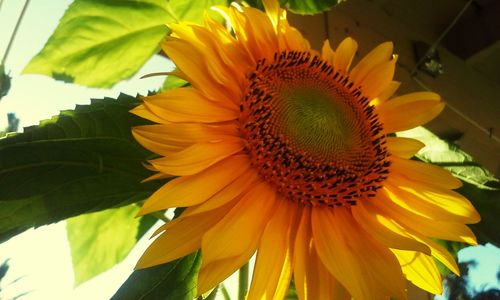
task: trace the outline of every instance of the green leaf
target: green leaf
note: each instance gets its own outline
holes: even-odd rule
[[[146,199],[162,183],[157,181],[145,183],[140,181],[153,174],[142,166],[142,162],[151,157],[151,153],[140,146],[133,138],[130,131],[131,126],[146,124],[146,121],[128,112],[140,102],[136,98],[121,94],[117,100],[108,98],[99,100],[93,100],[91,105],[77,106],[74,111],[64,111],[58,116],[42,122],[39,126],[26,128],[24,133],[0,139],[0,218],[0,241],[34,226],[40,226],[82,214],[125,205]]]
[[[500,190],[491,190],[481,189],[474,185],[469,183],[464,183],[464,186],[457,190],[460,193],[468,198],[473,204],[481,216],[481,222],[469,225],[477,237],[478,243],[482,244],[491,243],[500,248],[500,231],[497,229],[500,228],[500,219],[497,214],[500,210]]]
[[[134,75],[153,54],[159,51],[159,44],[168,32],[166,24],[180,21],[201,22],[205,9],[213,5],[226,4],[226,0],[205,0],[201,1],[185,0],[75,0],[70,6],[60,21],[58,26],[41,51],[29,63],[24,70],[24,73],[42,74],[54,77],[56,79],[93,87],[110,87],[121,80],[129,78]]]
[[[163,84],[161,91],[165,91],[185,86],[189,84],[188,82],[178,77],[172,75],[168,75]]]
[[[167,28],[164,24],[171,21],[166,9],[166,1],[162,0],[75,0],[70,6],[64,15],[55,31],[39,54],[35,56],[25,68],[24,73],[44,74],[66,82],[71,82],[94,87],[109,87],[119,81],[130,77],[159,49],[158,45],[167,32]]]
[[[204,17],[205,13],[209,13],[209,15],[217,20],[222,21],[222,17],[219,13],[214,13],[209,9],[214,6],[227,6],[229,2],[233,2],[226,0],[167,0],[167,9],[170,15],[175,22],[187,21],[202,24]]]
[[[67,220],[67,234],[71,250],[75,282],[77,285],[107,270],[123,260],[128,254],[135,244],[139,226],[140,219],[135,217],[140,209],[136,204],[126,206],[78,216]]]
[[[322,12],[326,11],[330,9],[334,6],[346,0],[280,0],[280,4],[290,11],[297,14],[307,15],[318,14]]]
[[[490,172],[474,162],[472,157],[460,149],[455,145],[442,140],[431,132],[423,127],[419,127],[406,131],[397,133],[398,136],[413,138],[419,140],[427,146],[418,152],[417,157],[424,161],[439,165],[451,171],[457,178],[483,189],[489,189],[491,190],[500,188],[499,181]]]
[[[181,259],[165,264],[145,269],[135,270],[111,299],[114,300],[160,299],[185,300],[192,300],[196,295],[196,285],[198,273],[201,262],[201,255],[199,251]]]
[[[339,4],[346,0],[279,0],[281,7],[285,8],[290,11],[297,14],[306,15],[312,15],[321,13],[330,9],[334,6]],[[264,10],[264,7],[261,0],[245,0],[250,6]]]
[[[289,286],[287,293],[285,297],[285,300],[297,300],[298,298],[297,292],[294,284],[294,280],[292,279]]]
[[[458,252],[469,245],[465,243],[459,242],[434,239],[435,243],[436,242],[445,248],[453,257],[456,262],[458,262]],[[439,259],[434,258],[434,261],[439,270],[441,274],[445,276],[453,274],[445,265],[438,260]]]
[[[143,237],[152,226],[155,225],[158,220],[158,218],[152,215],[145,215],[141,217],[140,216],[138,230],[136,236],[136,241]]]

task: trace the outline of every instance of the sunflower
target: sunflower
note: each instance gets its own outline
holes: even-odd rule
[[[227,28],[207,17],[203,26],[188,24],[170,25],[172,33],[161,46],[178,68],[176,75],[188,81],[191,85],[147,97],[133,112],[158,124],[135,127],[132,132],[139,143],[161,156],[150,161],[150,168],[158,172],[153,178],[176,177],[155,192],[142,206],[141,215],[176,207],[187,207],[179,217],[163,226],[156,232],[156,238],[137,264],[140,269],[172,261],[201,249],[202,263],[198,278],[198,294],[206,293],[242,266],[256,253],[256,259],[248,299],[283,299],[292,277],[300,299],[405,299],[406,279],[423,289],[435,294],[441,294],[441,277],[434,258],[458,275],[458,268],[453,258],[435,239],[476,243],[474,235],[465,224],[478,222],[480,218],[470,202],[453,190],[462,184],[445,169],[409,159],[425,145],[414,139],[397,137],[392,133],[424,124],[440,113],[445,106],[438,95],[430,92],[419,92],[391,98],[400,84],[392,80],[397,58],[390,42],[380,44],[351,69],[358,43],[351,38],[345,38],[334,51],[326,40],[320,52],[310,48],[308,41],[286,21],[286,13],[275,0],[264,1],[266,12],[233,4],[229,7],[216,7],[231,27]]]

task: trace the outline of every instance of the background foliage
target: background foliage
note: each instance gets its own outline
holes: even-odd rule
[[[143,64],[155,53],[159,51],[159,44],[168,32],[167,23],[186,21],[201,23],[205,9],[215,5],[226,5],[227,1],[217,0],[188,1],[143,0],[75,0],[63,16],[58,26],[40,53],[32,59],[23,72],[48,75],[57,80],[76,83],[92,87],[110,87],[121,80],[129,78],[136,73]]]

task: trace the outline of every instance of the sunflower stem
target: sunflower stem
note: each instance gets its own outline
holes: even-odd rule
[[[248,290],[248,278],[249,268],[248,263],[247,263],[240,268],[239,273],[239,280],[238,299],[241,300],[245,300],[246,295]]]
[[[165,222],[166,223],[170,222],[171,220],[165,216],[164,212],[160,211],[161,212],[155,212],[151,213],[151,215]]]
[[[9,53],[13,43],[18,31],[19,27],[24,16],[30,0],[26,0],[21,12],[9,41],[6,49],[2,59],[0,65],[4,66]],[[2,4],[1,2],[0,5]]]
[[[217,285],[210,293],[205,299],[206,300],[215,300],[216,296],[217,293],[220,286],[221,285]],[[199,296],[198,299],[203,300],[203,297],[201,296]]]
[[[222,291],[222,296],[223,296],[225,300],[231,300],[229,293],[226,288],[224,284],[220,284],[220,288],[219,286],[221,293]]]

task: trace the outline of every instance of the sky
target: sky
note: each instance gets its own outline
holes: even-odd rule
[[[88,104],[91,98],[116,97],[122,92],[133,95],[137,93],[146,94],[148,90],[156,89],[162,84],[163,78],[158,77],[139,79],[142,75],[154,72],[163,72],[171,69],[173,64],[161,57],[153,57],[132,79],[119,83],[112,89],[92,89],[56,81],[51,78],[40,75],[22,75],[21,72],[31,58],[39,52],[57,25],[58,21],[71,1],[67,0],[50,1],[46,0],[31,0],[13,47],[6,62],[6,69],[13,78],[11,90],[7,96],[0,100],[0,128],[7,127],[7,113],[15,112],[20,121],[20,126],[28,126],[37,124],[39,120],[50,118],[61,110],[74,108],[75,104]],[[2,292],[7,299],[23,292],[30,292],[20,299],[28,300],[51,299],[108,299],[127,277],[136,261],[149,243],[147,239],[142,240],[125,261],[110,271],[74,289],[73,283],[74,279],[71,263],[70,251],[66,236],[65,221],[48,226],[43,226],[35,230],[30,230],[0,245],[0,263],[9,257],[11,269],[7,275],[6,282],[14,282],[7,286],[2,286]],[[477,268],[471,270],[470,275],[477,289],[484,287],[499,287],[496,276],[500,268],[500,250],[491,245],[468,248],[459,253],[459,260],[464,261],[475,259],[480,263]],[[3,54],[24,1],[18,0],[4,0],[0,10],[0,59]],[[233,276],[232,283],[236,280]]]

